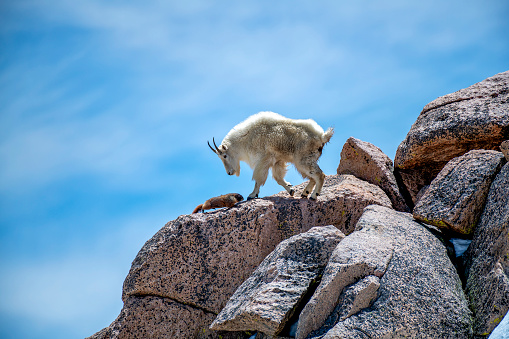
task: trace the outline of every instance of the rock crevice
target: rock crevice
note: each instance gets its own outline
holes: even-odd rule
[[[324,338],[353,338],[360,329],[366,337],[393,337],[418,335],[423,338],[434,338],[447,336],[451,333],[466,337],[471,335],[471,314],[461,287],[461,281],[447,254],[447,250],[438,238],[417,222],[407,213],[396,212],[390,209],[371,206],[366,208],[353,233],[345,238],[336,248],[325,271],[322,281],[315,294],[301,314],[296,338],[305,338],[311,333],[320,333],[324,330],[321,326],[334,325],[324,333]],[[349,294],[348,289],[357,286],[370,276],[379,280],[379,287],[373,292],[367,294],[369,300],[364,302],[365,307],[347,317],[334,315],[333,309],[341,310],[349,307],[342,295]],[[342,271],[345,264],[354,260],[362,263],[358,267],[369,267],[368,271]],[[375,277],[372,272],[384,273],[381,278]],[[448,328],[443,327],[444,322],[448,324]],[[337,322],[331,318],[339,318]]]
[[[318,279],[327,263],[329,256],[338,243],[344,238],[343,234],[333,226],[326,227],[316,227],[303,234],[294,236],[284,241],[270,254],[264,260],[257,269],[237,290],[211,325],[211,329],[236,331],[245,330],[257,330],[270,335],[275,335],[281,332],[304,297],[308,289]]]
[[[132,294],[127,298],[159,298],[165,300],[166,300],[179,304],[183,306],[190,307],[197,310],[212,314],[212,315],[217,316],[217,313],[209,309],[201,307],[198,305],[180,300],[165,296],[161,295],[153,294],[147,294],[140,293],[136,294]]]

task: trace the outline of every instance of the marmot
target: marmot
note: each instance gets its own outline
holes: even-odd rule
[[[238,202],[242,201],[244,199],[243,196],[237,193],[231,193],[225,194],[220,196],[211,198],[204,202],[204,203],[197,206],[192,213],[196,213],[200,211],[204,212],[206,210],[210,209],[226,207],[230,208],[234,206]]]

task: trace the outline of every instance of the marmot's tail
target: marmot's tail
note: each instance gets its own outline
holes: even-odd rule
[[[203,204],[198,205],[195,209],[194,209],[192,213],[197,213],[201,211],[202,211]]]
[[[325,132],[322,137],[322,140],[324,144],[329,142],[332,137],[334,133],[334,129],[331,127],[325,131]]]

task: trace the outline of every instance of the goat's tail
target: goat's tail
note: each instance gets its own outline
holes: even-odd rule
[[[197,213],[201,211],[202,211],[203,205],[204,204],[201,204],[199,205],[194,209],[192,213]]]
[[[324,144],[329,142],[332,137],[334,133],[334,129],[331,127],[325,131],[322,137],[322,141]]]

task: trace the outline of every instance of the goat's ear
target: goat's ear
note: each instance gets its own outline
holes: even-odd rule
[[[221,150],[221,151],[226,152],[228,149],[228,147],[224,145],[222,145],[220,146]]]

